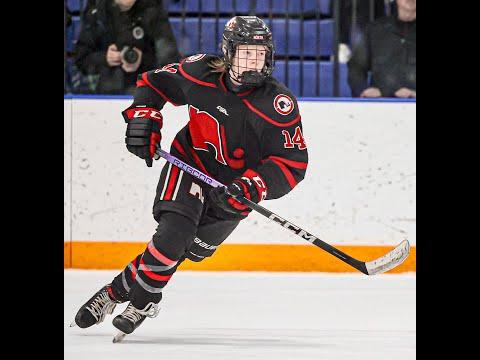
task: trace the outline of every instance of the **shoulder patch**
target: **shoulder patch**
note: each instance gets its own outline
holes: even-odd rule
[[[241,99],[250,110],[264,120],[273,125],[280,127],[288,127],[293,125],[301,120],[297,101],[295,97],[288,88],[277,82],[275,79],[271,78],[265,85],[256,92],[249,98]]]
[[[273,104],[275,111],[281,115],[285,116],[289,114],[293,111],[295,106],[294,102],[288,95],[284,94],[278,94],[274,99]]]

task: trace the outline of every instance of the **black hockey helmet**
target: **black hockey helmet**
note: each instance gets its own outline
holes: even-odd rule
[[[264,45],[266,48],[265,63],[261,72],[255,71],[246,71],[241,75],[234,74],[235,80],[245,85],[260,85],[268,77],[272,74],[274,67],[274,47],[271,32],[265,23],[259,18],[255,16],[235,16],[228,21],[224,28],[222,43],[222,49],[225,61],[227,71],[233,66],[233,58],[235,54],[237,46],[242,44],[251,45]]]

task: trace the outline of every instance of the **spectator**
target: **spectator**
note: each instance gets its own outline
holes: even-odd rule
[[[397,6],[397,16],[387,17],[375,21],[367,25],[365,34],[360,41],[354,48],[352,57],[348,63],[348,81],[354,97],[389,97],[416,98],[416,0],[396,0]],[[369,82],[369,71],[372,77]]]
[[[70,80],[67,65],[67,56],[66,43],[65,41],[64,48],[64,93],[66,93],[70,92],[71,88],[70,87]],[[64,7],[64,21],[65,29],[66,29],[70,26],[71,26],[72,21],[71,17],[72,17],[71,13],[67,7],[66,1],[65,0]]]
[[[339,60],[341,63],[345,63],[351,58],[351,48],[358,42],[359,38],[363,33],[366,25],[370,22],[387,15],[386,10],[387,4],[389,4],[391,0],[337,0],[339,3],[339,42]],[[330,13],[333,14],[334,1],[330,2]]]
[[[90,81],[89,87],[94,93],[109,94],[132,94],[135,88],[137,74],[162,66],[169,63],[178,62],[180,57],[167,14],[163,8],[161,1],[155,0],[90,0],[83,17],[82,27],[74,53],[75,64]]]

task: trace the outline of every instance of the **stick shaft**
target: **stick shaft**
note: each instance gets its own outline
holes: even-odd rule
[[[244,197],[235,197],[238,201],[254,210],[292,232],[303,239],[313,244],[327,252],[335,256],[339,259],[365,274],[369,275],[364,263],[354,258],[325,242],[296,225],[288,221],[276,214],[256,203],[249,200]],[[198,179],[213,187],[226,187],[225,185],[184,162],[165,151],[161,149],[157,149],[157,154],[175,166]]]

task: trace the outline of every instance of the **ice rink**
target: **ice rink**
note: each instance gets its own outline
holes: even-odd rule
[[[108,316],[104,322],[87,329],[68,327],[79,307],[104,285],[109,282],[118,271],[68,270],[64,274],[64,358],[68,360],[84,359],[103,360],[220,359],[257,359],[294,360],[299,359],[344,360],[410,360],[416,358],[416,274],[366,276],[361,274],[230,272],[177,272],[166,287],[158,317],[146,320],[133,334],[127,336],[122,343],[113,344],[112,339],[116,331],[110,321],[125,308],[126,304],[118,305],[112,317]]]

